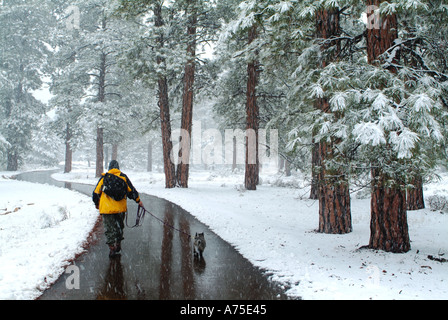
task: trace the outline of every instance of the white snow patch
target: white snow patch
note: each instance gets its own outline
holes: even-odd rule
[[[85,242],[97,219],[98,213],[89,197],[76,192],[51,186],[11,180],[7,179],[9,173],[0,173],[0,299],[35,299],[59,277],[70,260],[83,250],[82,246]]]

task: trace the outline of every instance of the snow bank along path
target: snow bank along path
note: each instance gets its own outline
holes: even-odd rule
[[[98,212],[92,204],[90,197],[81,194],[77,192],[51,186],[11,180],[0,178],[0,299],[35,299],[61,275],[71,259],[84,250],[83,246],[98,217]]]

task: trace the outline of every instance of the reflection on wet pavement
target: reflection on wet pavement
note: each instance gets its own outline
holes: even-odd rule
[[[104,278],[104,282],[102,288],[100,289],[96,298],[98,300],[110,300],[108,299],[119,300],[126,299],[126,293],[124,287],[124,280],[123,267],[121,263],[121,256],[117,255],[112,259],[110,261],[109,267]]]
[[[125,228],[121,255],[109,260],[103,229],[99,228],[95,236],[99,238],[92,244],[87,252],[76,259],[73,263],[79,270],[79,289],[72,289],[66,285],[72,275],[64,272],[53,286],[44,292],[40,299],[149,299],[153,300],[184,299],[222,299],[229,300],[252,299],[286,299],[285,291],[269,281],[262,271],[256,268],[246,259],[239,254],[236,250],[179,206],[157,197],[142,195],[142,199],[147,210],[165,222],[164,224],[148,215],[144,219],[142,226],[137,228]],[[43,183],[55,184],[90,195],[94,186],[73,183],[69,184],[55,182],[48,171],[22,174],[19,179]],[[204,232],[207,244],[203,259],[194,256],[192,239],[185,234],[192,234],[196,232]],[[137,210],[136,204],[132,201],[128,201],[128,222],[134,221]],[[175,231],[171,226],[184,232]]]

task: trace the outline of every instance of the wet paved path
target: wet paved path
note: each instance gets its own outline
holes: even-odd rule
[[[121,256],[111,259],[107,256],[109,251],[106,245],[102,225],[95,235],[97,239],[93,242],[88,251],[73,262],[79,272],[79,289],[70,289],[70,281],[75,272],[64,273],[53,286],[44,292],[40,299],[217,299],[234,300],[257,299],[287,299],[283,290],[268,280],[261,270],[255,267],[231,246],[180,207],[163,199],[143,194],[141,196],[147,210],[169,224],[190,234],[204,231],[207,243],[203,261],[193,258],[192,242],[187,236],[164,225],[159,221],[147,214],[141,227],[137,228],[125,228]],[[90,195],[94,186],[71,183],[57,182],[51,178],[51,171],[26,173],[21,175],[17,179],[66,187]],[[128,201],[129,225],[134,225],[137,206],[134,201]]]

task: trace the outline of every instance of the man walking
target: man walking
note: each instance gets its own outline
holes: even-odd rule
[[[140,207],[144,207],[141,201],[138,193],[127,176],[119,170],[119,165],[116,160],[112,160],[109,165],[109,172],[103,173],[93,193],[92,197],[96,207],[99,211],[103,218],[103,222],[105,230],[106,242],[110,248],[109,258],[114,256],[121,251],[121,242],[124,238],[123,237],[124,221],[127,210],[127,197],[137,202]]]

